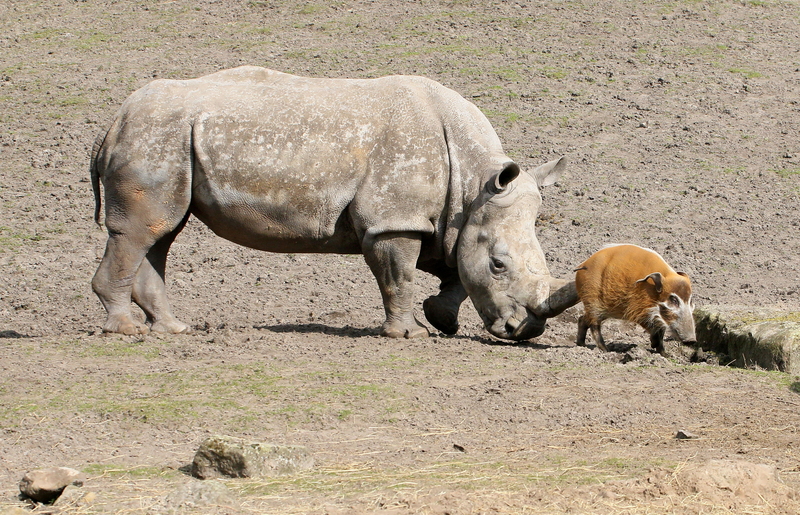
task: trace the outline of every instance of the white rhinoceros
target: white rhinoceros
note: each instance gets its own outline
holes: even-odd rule
[[[133,334],[153,331],[180,333],[190,329],[173,316],[165,291],[164,274],[169,247],[192,213],[223,238],[249,247],[272,252],[362,253],[379,283],[386,315],[381,334],[393,337],[427,336],[429,331],[413,315],[413,274],[417,268],[441,278],[440,293],[422,304],[429,323],[447,334],[456,333],[459,307],[468,294],[491,334],[518,341],[541,335],[546,320],[577,302],[574,283],[551,278],[533,228],[541,201],[539,187],[551,184],[563,167],[563,158],[525,173],[504,154],[499,139],[487,119],[472,103],[432,80],[408,75],[365,80],[304,78],[248,65],[191,80],[157,80],[133,93],[124,103],[108,130],[97,138],[90,163],[98,223],[100,212],[100,180],[105,188],[105,222],[109,235],[104,256],[91,284],[109,314],[103,331]],[[131,299],[145,311],[147,325],[135,320],[131,312]]]

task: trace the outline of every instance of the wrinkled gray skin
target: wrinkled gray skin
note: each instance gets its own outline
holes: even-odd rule
[[[474,105],[436,82],[419,77],[397,76],[368,80],[302,78],[256,67],[242,67],[191,80],[158,80],[133,93],[122,106],[107,133],[101,134],[93,148],[91,169],[98,222],[101,208],[100,181],[105,189],[105,221],[109,236],[104,256],[91,284],[109,314],[103,331],[130,334],[153,332],[186,333],[190,327],[173,317],[165,291],[164,278],[167,250],[192,213],[223,238],[252,248],[274,252],[362,253],[378,282],[387,316],[381,334],[393,337],[428,336],[428,330],[413,317],[413,276],[416,268],[441,278],[441,293],[426,300],[423,306],[428,321],[446,334],[456,333],[459,307],[469,294],[490,332],[500,338],[522,340],[541,335],[545,321],[578,301],[573,282],[551,279],[533,229],[541,199],[539,187],[553,182],[564,165],[560,159],[525,174],[504,154],[494,129]],[[146,325],[131,316],[131,299],[144,310]]]

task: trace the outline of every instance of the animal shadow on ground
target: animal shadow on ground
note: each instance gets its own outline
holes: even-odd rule
[[[317,323],[306,323],[304,324],[282,324],[254,326],[255,329],[261,330],[265,330],[277,333],[315,333],[345,337],[352,337],[376,336],[380,333],[378,328],[358,328],[350,326],[338,327]]]
[[[472,335],[467,338],[485,345],[499,347],[503,346],[507,347],[526,348],[542,350],[559,347],[558,345],[552,345],[540,343],[531,340],[513,341],[494,339],[488,337],[476,335]]]
[[[21,334],[13,330],[4,330],[0,331],[0,338],[9,339],[29,338],[31,336]]]

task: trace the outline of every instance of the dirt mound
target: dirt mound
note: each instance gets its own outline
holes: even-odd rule
[[[631,501],[644,501],[665,506],[681,506],[681,513],[731,512],[735,513],[754,512],[793,513],[796,508],[796,493],[780,481],[773,466],[733,460],[710,460],[704,463],[681,466],[673,471],[662,469],[655,470],[644,477],[623,481],[614,481],[582,491],[577,488],[575,496],[601,499],[603,503],[622,505]]]

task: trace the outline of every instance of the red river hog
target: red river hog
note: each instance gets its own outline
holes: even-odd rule
[[[687,273],[674,271],[659,254],[652,250],[629,244],[605,246],[581,264],[576,270],[575,284],[578,295],[584,306],[584,313],[579,320],[577,344],[585,347],[587,329],[591,329],[597,347],[604,351],[608,350],[601,334],[601,324],[607,319],[621,319],[636,323],[648,330],[653,348],[664,356],[663,338],[667,330],[684,343],[696,343],[691,283]]]

